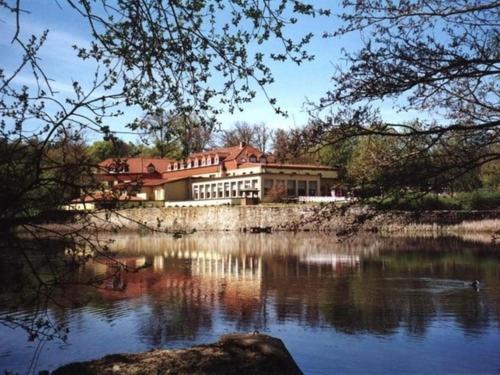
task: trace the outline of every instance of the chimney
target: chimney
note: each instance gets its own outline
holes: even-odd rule
[[[239,148],[242,149],[246,146],[246,143],[244,142],[240,142],[239,144]]]

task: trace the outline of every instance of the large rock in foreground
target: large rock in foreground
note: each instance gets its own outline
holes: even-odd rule
[[[133,374],[137,375],[148,374],[296,374],[303,374],[280,339],[261,334],[236,334],[223,336],[217,343],[197,346],[188,349],[176,350],[156,350],[149,352],[133,354],[121,354],[109,355],[98,360],[66,365],[54,371],[54,375],[80,374],[84,375],[105,374]]]

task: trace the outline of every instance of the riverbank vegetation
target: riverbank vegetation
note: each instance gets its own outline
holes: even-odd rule
[[[153,156],[179,157],[208,146],[223,113],[235,114],[260,95],[278,115],[287,112],[267,90],[274,81],[273,71],[282,61],[302,65],[314,59],[307,47],[315,36],[300,24],[311,17],[334,17],[331,9],[318,9],[303,1],[141,1],[64,1],[57,4],[79,20],[88,40],[74,40],[72,59],[88,63],[88,69],[71,76],[70,61],[64,60],[67,82],[55,82],[50,75],[42,52],[52,35],[45,9],[39,15],[40,33],[29,27],[25,17],[36,17],[37,4],[16,0],[0,0],[1,17],[10,27],[9,44],[0,66],[0,227],[5,233],[20,223],[25,230],[38,236],[28,250],[8,235],[0,248],[14,248],[32,274],[30,288],[37,291],[42,320],[23,325],[28,331],[38,324],[44,327],[50,317],[42,314],[59,288],[68,281],[67,276],[86,263],[91,256],[78,250],[83,246],[115,263],[116,269],[133,273],[113,258],[99,234],[101,228],[89,219],[77,230],[61,231],[39,226],[34,219],[47,214],[75,196],[96,188],[92,176],[96,162],[108,157]],[[293,129],[275,129],[272,136],[260,125],[229,127],[221,142],[227,144],[248,139],[270,147],[280,161],[311,161],[340,167],[343,187],[359,199],[381,200],[381,208],[454,207],[470,210],[498,204],[500,145],[500,121],[498,79],[500,73],[498,17],[499,3],[493,0],[460,0],[402,1],[398,7],[385,0],[363,1],[343,0],[333,30],[324,30],[323,38],[363,33],[358,50],[344,56],[346,64],[334,74],[332,88],[320,99],[307,105],[310,115],[308,123]],[[41,237],[49,235],[71,245],[64,270],[53,266]],[[394,100],[399,111],[419,114],[413,121],[389,121],[380,115],[383,100]],[[141,142],[118,139],[124,132]],[[40,268],[32,260],[34,256],[44,259]],[[123,121],[120,131],[112,127],[119,121]],[[94,285],[95,280],[82,280],[85,285]],[[94,214],[84,213],[82,221]],[[362,219],[353,218],[353,226]]]
[[[469,192],[462,192],[451,195],[446,195],[430,194],[422,196],[409,195],[393,196],[382,199],[373,200],[374,206],[382,210],[407,210],[411,211],[420,210],[492,210],[500,209],[500,192],[494,192],[486,190],[476,190]]]

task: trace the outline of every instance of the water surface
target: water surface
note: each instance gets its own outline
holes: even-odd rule
[[[53,326],[69,330],[66,342],[55,338],[30,341],[25,329],[0,324],[0,369],[24,373],[36,369],[53,369],[68,362],[97,358],[109,353],[144,351],[154,348],[177,348],[215,341],[225,333],[259,331],[281,338],[302,370],[309,374],[354,373],[500,373],[500,248],[494,244],[450,238],[360,238],[339,243],[330,236],[312,233],[294,234],[218,234],[194,234],[177,240],[165,235],[119,235],[113,245],[119,259],[130,268],[151,265],[137,272],[125,272],[103,258],[73,272],[76,280],[85,280],[92,276],[109,277],[97,288],[68,285],[64,297],[51,304],[46,316]],[[17,284],[28,277],[26,266],[13,267],[2,263],[3,276],[0,292],[0,314],[17,318],[30,316],[36,306],[30,306],[28,298],[23,299],[23,308],[14,309],[11,304],[23,291]],[[467,284],[476,279],[481,281],[480,291],[475,290]]]

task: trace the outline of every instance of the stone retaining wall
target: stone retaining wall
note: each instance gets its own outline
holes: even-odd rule
[[[418,213],[397,211],[383,212],[377,212],[364,207],[353,207],[341,209],[333,205],[263,205],[261,206],[225,206],[203,207],[141,208],[124,209],[111,213],[98,213],[95,219],[102,229],[110,229],[117,225],[123,228],[133,230],[139,230],[145,226],[163,231],[239,231],[256,227],[269,227],[275,231],[331,231],[340,232],[347,231],[360,227],[369,231],[396,231],[411,227],[416,230],[452,229],[462,227],[466,224],[472,229],[471,223],[476,223],[474,231],[481,230],[482,222],[487,222],[488,226],[485,231],[495,231],[500,228],[500,211],[431,211]]]

